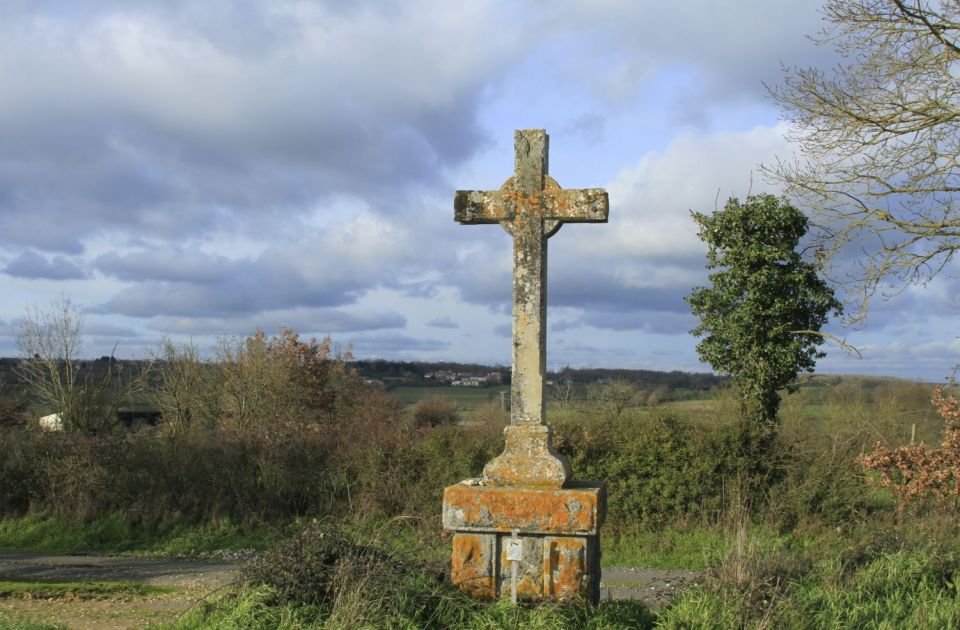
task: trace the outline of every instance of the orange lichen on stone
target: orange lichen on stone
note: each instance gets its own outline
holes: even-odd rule
[[[545,534],[588,535],[597,533],[603,521],[605,504],[605,490],[603,484],[587,485],[572,488],[550,489],[477,486],[459,484],[445,488],[443,503],[443,523],[445,528],[460,531],[464,530],[508,532],[514,529]]]
[[[493,535],[469,534],[457,534],[453,537],[452,550],[452,582],[466,593],[474,597],[482,599],[494,599],[496,595],[494,552],[496,541]]]
[[[584,594],[584,579],[587,575],[586,558],[586,540],[582,538],[566,537],[547,537],[544,541],[543,569],[544,575],[544,595],[554,599],[568,600]]]

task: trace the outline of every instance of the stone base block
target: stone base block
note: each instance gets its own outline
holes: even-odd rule
[[[443,528],[454,532],[452,555],[452,581],[465,592],[477,598],[490,599],[510,595],[515,569],[518,599],[526,601],[567,600],[579,597],[595,602],[599,599],[600,569],[600,543],[599,532],[605,514],[606,500],[604,485],[596,482],[570,482],[569,487],[560,489],[524,488],[475,485],[468,481],[445,488],[443,506]]]

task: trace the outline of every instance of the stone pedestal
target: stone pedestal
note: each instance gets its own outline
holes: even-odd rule
[[[483,480],[469,480],[445,489],[443,500],[443,527],[454,532],[452,559],[452,581],[465,592],[477,598],[493,599],[511,594],[512,562],[507,559],[507,548],[515,534],[520,541],[520,558],[517,562],[517,594],[520,601],[569,600],[579,597],[594,602],[599,600],[600,570],[600,546],[599,531],[605,516],[606,496],[604,484],[597,482],[568,482],[567,487],[555,489],[481,485]]]

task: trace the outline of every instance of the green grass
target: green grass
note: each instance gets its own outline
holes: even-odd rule
[[[804,575],[781,582],[774,588],[772,574],[758,571],[740,583],[717,580],[687,589],[674,604],[662,612],[659,622],[664,628],[733,628],[756,627],[795,628],[960,628],[960,577],[956,573],[957,555],[923,547],[874,554],[865,560],[841,556],[823,556]]]
[[[460,410],[470,410],[494,402],[500,402],[500,391],[509,391],[509,386],[470,387],[436,386],[434,387],[400,387],[390,390],[390,395],[406,406],[413,405],[424,399],[432,397],[443,397],[456,404]]]
[[[0,551],[67,553],[98,553],[165,556],[176,555],[190,555],[222,549],[264,549],[298,527],[296,522],[275,526],[259,524],[238,524],[226,519],[202,524],[193,524],[174,518],[149,526],[135,524],[118,512],[80,525],[56,516],[27,516],[0,520]]]
[[[66,582],[4,578],[0,582],[0,598],[28,596],[35,598],[49,599],[54,598],[89,599],[105,599],[117,597],[139,597],[176,592],[178,587],[137,584],[130,582],[88,582],[76,581]]]
[[[65,626],[61,625],[55,625],[27,620],[10,614],[0,610],[0,630],[65,630]]]
[[[422,593],[408,591],[399,593],[389,600],[376,593],[364,593],[358,590],[344,593],[332,606],[302,606],[288,603],[280,606],[271,604],[273,593],[268,587],[256,587],[227,593],[209,603],[195,607],[170,626],[171,630],[261,630],[290,630],[304,628],[344,629],[349,628],[399,628],[412,630],[453,628],[468,630],[607,630],[652,628],[655,618],[643,604],[631,602],[607,602],[594,606],[583,604],[557,605],[546,604],[532,607],[514,606],[505,598],[491,604],[475,602],[452,591],[436,593],[431,601],[424,601]]]
[[[722,555],[727,545],[727,538],[720,527],[683,529],[669,528],[657,531],[643,530],[630,530],[602,535],[602,566],[617,567],[644,567],[668,569],[679,569],[696,571],[706,569],[712,559]]]

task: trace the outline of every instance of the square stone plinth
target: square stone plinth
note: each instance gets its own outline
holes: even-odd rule
[[[567,488],[549,489],[482,486],[468,481],[445,488],[443,504],[443,524],[445,529],[454,532],[452,555],[452,581],[464,591],[478,598],[489,599],[511,595],[513,563],[508,557],[508,547],[519,548],[519,558],[516,562],[518,598],[526,601],[567,600],[579,597],[595,602],[599,599],[600,549],[599,531],[605,515],[606,497],[603,484],[596,482],[571,482]]]

